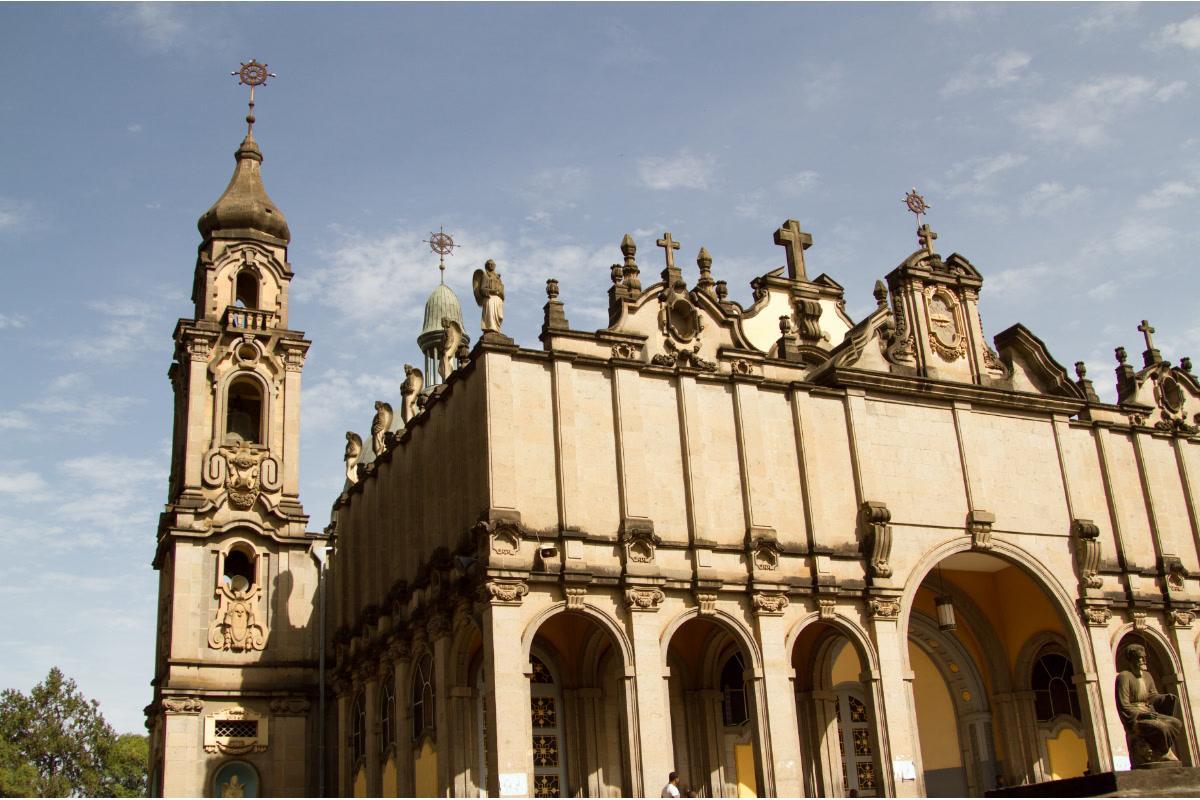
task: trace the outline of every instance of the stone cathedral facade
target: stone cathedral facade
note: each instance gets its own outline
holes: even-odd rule
[[[300,377],[308,342],[288,325],[288,227],[260,184],[261,151],[248,135],[226,194],[201,218],[194,315],[176,328],[174,457],[169,502],[158,532],[160,611],[153,702],[148,708],[155,792],[170,795],[511,796],[656,796],[671,770],[698,796],[977,796],[998,787],[1131,767],[1131,752],[1112,691],[1124,647],[1143,644],[1159,689],[1179,696],[1177,758],[1196,765],[1200,675],[1195,606],[1200,598],[1200,385],[1187,358],[1176,366],[1162,359],[1146,322],[1140,360],[1117,348],[1117,403],[1101,402],[1080,363],[1071,374],[1019,323],[988,339],[977,305],[986,277],[962,255],[941,256],[926,225],[918,247],[875,284],[876,308],[859,321],[846,315],[841,284],[805,264],[812,238],[790,219],[774,233],[787,264],[754,280],[750,307],[731,301],[706,249],[684,268],[669,232],[651,250],[662,271],[652,279],[645,249],[626,235],[611,273],[608,326],[584,331],[569,324],[571,288],[549,279],[540,343],[521,343],[487,330],[468,349],[459,302],[445,286],[434,289],[420,336],[428,374],[391,398],[362,398],[371,431],[347,436],[347,481],[323,533],[310,532],[296,492]]]

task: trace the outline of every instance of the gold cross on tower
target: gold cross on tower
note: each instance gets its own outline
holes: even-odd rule
[[[812,245],[812,235],[802,231],[799,222],[793,219],[789,219],[778,229],[774,233],[774,244],[785,247],[789,279],[798,280],[807,280],[804,251]]]
[[[670,271],[675,269],[674,255],[673,251],[680,249],[680,243],[674,241],[670,232],[665,232],[663,238],[658,239],[656,243],[658,247],[663,247],[665,251],[666,268]]]
[[[251,61],[242,63],[240,69],[229,74],[239,77],[239,84],[250,86],[249,103],[249,111],[246,119],[248,126],[248,135],[252,132],[252,128],[255,121],[254,110],[255,105],[254,96],[255,88],[266,83],[268,78],[274,78],[278,76],[268,71],[266,64],[262,64],[253,59]]]

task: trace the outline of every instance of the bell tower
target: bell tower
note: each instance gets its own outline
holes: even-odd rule
[[[301,374],[310,342],[289,326],[288,294],[293,273],[286,254],[291,235],[285,217],[267,194],[260,177],[263,154],[253,135],[254,88],[273,76],[254,60],[235,73],[251,89],[247,133],[236,151],[234,173],[222,196],[199,218],[200,243],[193,281],[194,318],[179,320],[174,331],[175,354],[168,373],[174,393],[174,427],[168,500],[160,519],[153,565],[160,575],[153,701],[146,710],[151,739],[151,794],[220,797],[225,791],[260,796],[313,794],[317,783],[313,761],[317,732],[319,564],[315,556],[324,539],[306,532],[308,519],[299,500],[299,437]]]

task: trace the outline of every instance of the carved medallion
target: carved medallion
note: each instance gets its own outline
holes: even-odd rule
[[[958,303],[951,293],[939,287],[932,287],[927,294],[927,302],[929,326],[929,341],[932,348],[939,356],[948,361],[953,361],[962,356],[965,350],[965,338],[962,333],[958,312]]]

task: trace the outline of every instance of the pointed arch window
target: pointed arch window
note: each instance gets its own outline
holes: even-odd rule
[[[244,377],[234,379],[230,384],[227,395],[225,442],[233,443],[245,442],[255,444],[263,443],[262,429],[263,395],[260,385],[252,379]]]
[[[1051,651],[1043,651],[1034,665],[1031,683],[1034,694],[1036,715],[1039,722],[1046,722],[1059,715],[1067,715],[1079,720],[1081,719],[1077,690],[1073,681],[1073,666],[1070,660],[1062,653]]]
[[[394,685],[394,678],[389,674],[382,682],[380,696],[380,722],[381,726],[380,739],[380,750],[386,760],[387,752],[392,748],[395,741],[396,709]]]
[[[237,273],[235,285],[235,305],[242,308],[255,309],[259,308],[259,282],[258,277],[252,270],[244,269]]]
[[[434,697],[435,691],[433,665],[431,655],[427,652],[415,661],[411,698],[413,730],[412,735],[414,741],[419,740],[423,735],[435,733],[436,727],[434,709]]]
[[[748,712],[746,700],[744,662],[740,652],[734,652],[725,662],[722,668],[720,676],[720,684],[722,695],[722,708],[725,727],[734,727],[744,725],[748,720]]]
[[[354,698],[350,712],[349,746],[352,764],[356,765],[365,758],[365,732],[366,728],[365,707],[363,695],[360,691]]]

